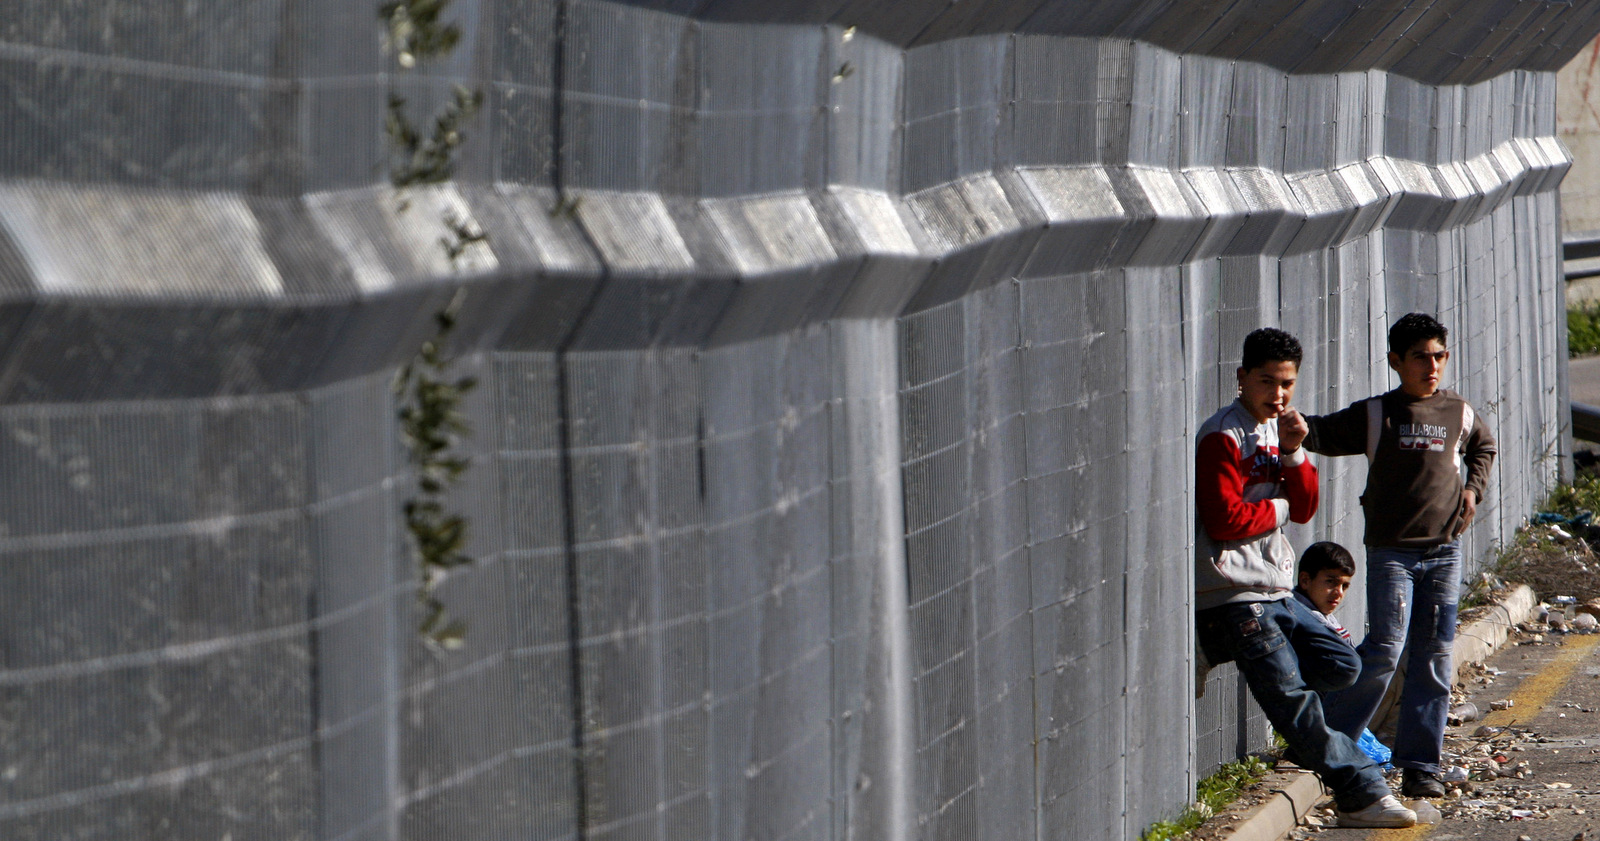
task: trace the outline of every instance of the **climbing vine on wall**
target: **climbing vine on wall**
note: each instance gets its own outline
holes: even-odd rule
[[[477,114],[483,102],[483,91],[455,85],[451,99],[433,118],[431,129],[425,135],[411,116],[406,99],[391,91],[388,98],[385,131],[389,143],[391,160],[390,181],[397,188],[445,182],[453,175],[456,151],[465,137],[464,128]],[[457,24],[443,22],[442,15],[452,0],[392,0],[379,6],[379,17],[385,27],[384,43],[402,69],[413,70],[422,62],[446,56],[460,43],[461,31]]]
[[[420,564],[418,596],[425,610],[419,631],[429,644],[446,649],[459,647],[464,641],[466,628],[463,622],[450,617],[435,590],[451,570],[473,562],[465,550],[468,519],[446,507],[448,489],[459,483],[470,466],[470,459],[457,451],[458,442],[472,431],[459,407],[466,394],[477,385],[474,377],[450,377],[451,360],[445,354],[446,343],[457,322],[457,312],[463,296],[459,291],[449,306],[435,314],[436,334],[422,345],[415,358],[401,368],[395,380],[401,435],[417,478],[417,495],[404,502],[402,514]]]
[[[385,46],[396,55],[399,65],[408,69],[415,67],[419,59],[430,59],[448,55],[459,43],[461,32],[456,24],[442,22],[442,15],[452,0],[392,0],[379,5],[379,17],[386,27]]]
[[[453,377],[447,348],[465,292],[460,291],[434,316],[436,332],[398,372],[394,386],[401,433],[416,480],[415,493],[402,504],[403,520],[418,561],[418,598],[424,609],[419,631],[425,642],[439,649],[459,648],[465,641],[466,623],[449,615],[436,590],[452,570],[473,562],[466,550],[469,521],[448,507],[448,491],[460,482],[471,465],[470,457],[460,454],[460,445],[472,430],[459,406],[476,384],[474,377]],[[390,91],[385,126],[390,158],[389,182],[398,190],[446,182],[454,175],[456,155],[465,136],[465,127],[477,114],[483,99],[481,91],[456,85],[451,99],[433,116],[430,128],[424,132],[412,117],[406,99]],[[415,69],[421,62],[446,56],[461,42],[461,28],[442,19],[451,0],[392,0],[379,6],[378,15],[385,29],[384,43],[404,72]],[[439,241],[453,268],[469,247],[487,240],[487,234],[469,221],[448,213],[441,221],[450,233]],[[405,212],[411,205],[403,197],[398,210]]]
[[[445,182],[454,174],[455,152],[464,138],[463,126],[475,116],[482,102],[482,92],[457,85],[453,91],[453,98],[434,118],[432,132],[422,135],[410,119],[405,98],[393,93],[389,94],[385,130],[390,143],[391,159],[390,181],[397,188]]]

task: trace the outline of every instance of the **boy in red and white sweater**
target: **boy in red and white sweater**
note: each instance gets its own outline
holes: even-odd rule
[[[1339,825],[1353,827],[1404,827],[1414,825],[1417,816],[1392,795],[1380,771],[1350,737],[1327,727],[1319,694],[1351,686],[1361,669],[1356,652],[1311,610],[1292,597],[1296,555],[1281,527],[1288,521],[1306,523],[1318,508],[1317,472],[1300,447],[1307,433],[1306,421],[1290,406],[1302,355],[1298,340],[1284,331],[1263,327],[1245,338],[1237,400],[1208,419],[1199,430],[1196,459],[1196,494],[1200,528],[1196,557],[1196,633],[1201,652],[1209,663],[1235,662],[1259,705],[1301,763],[1317,773],[1334,794]]]

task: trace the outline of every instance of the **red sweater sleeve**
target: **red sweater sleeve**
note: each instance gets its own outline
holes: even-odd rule
[[[1241,469],[1241,454],[1233,438],[1221,433],[1213,433],[1202,439],[1197,448],[1196,467],[1197,503],[1200,517],[1207,533],[1213,540],[1238,540],[1266,533],[1278,526],[1277,508],[1270,499],[1248,503],[1242,498],[1246,475]]]
[[[1241,454],[1233,438],[1221,433],[1214,433],[1203,438],[1197,448],[1196,465],[1197,503],[1202,523],[1208,535],[1215,540],[1239,540],[1267,533],[1279,526],[1277,504],[1272,499],[1246,503],[1243,497],[1246,475],[1241,468]],[[1316,469],[1310,461],[1299,455],[1297,465],[1284,464],[1282,471],[1283,488],[1287,498],[1289,519],[1298,523],[1307,523],[1318,509],[1319,493]]]

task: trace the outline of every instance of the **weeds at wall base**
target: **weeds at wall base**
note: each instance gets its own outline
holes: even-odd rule
[[[1500,548],[1492,564],[1463,584],[1460,608],[1466,610],[1492,602],[1494,592],[1509,584],[1528,584],[1542,599],[1560,595],[1572,596],[1582,601],[1600,597],[1600,558],[1593,547],[1600,539],[1600,524],[1588,524],[1585,513],[1600,512],[1600,475],[1584,470],[1569,484],[1557,485],[1539,508],[1540,515],[1566,521],[1552,524],[1532,522],[1518,529],[1510,543]]]
[[[1140,837],[1141,841],[1173,841],[1187,837],[1207,819],[1234,802],[1246,788],[1263,778],[1270,769],[1267,763],[1259,757],[1249,756],[1235,762],[1227,763],[1197,785],[1195,801],[1177,818],[1152,824]]]

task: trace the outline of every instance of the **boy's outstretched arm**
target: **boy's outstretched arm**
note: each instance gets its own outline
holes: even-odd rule
[[[1364,454],[1366,450],[1367,434],[1367,416],[1366,401],[1359,401],[1344,409],[1328,415],[1319,416],[1311,415],[1305,416],[1308,429],[1303,446],[1309,451],[1324,455],[1337,456]]]

